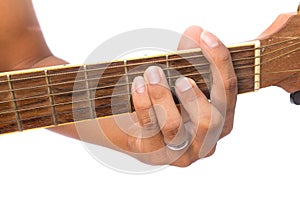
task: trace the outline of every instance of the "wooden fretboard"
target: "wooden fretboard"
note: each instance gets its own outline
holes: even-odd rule
[[[89,65],[77,66],[59,66],[3,73],[0,74],[0,133],[16,132],[34,128],[54,126],[72,122],[103,117],[133,111],[133,107],[131,101],[131,85],[134,77],[141,75],[148,66],[153,65],[161,66],[165,72],[171,89],[174,87],[174,83],[176,79],[183,75],[191,78],[195,80],[201,90],[208,96],[210,87],[212,82],[209,64],[200,51],[192,51],[188,52],[179,52],[172,54],[143,58]],[[260,83],[256,83],[260,75],[257,71],[257,51],[261,50],[252,43],[229,48],[231,53],[234,66],[238,79],[238,93],[242,93],[254,91]]]

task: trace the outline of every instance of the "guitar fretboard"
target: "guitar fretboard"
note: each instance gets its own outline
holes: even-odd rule
[[[157,65],[163,68],[172,91],[174,87],[175,80],[181,76],[186,76],[194,79],[201,90],[209,97],[209,90],[213,81],[212,78],[209,64],[200,51],[191,51],[189,52],[179,52],[171,54],[151,57],[110,62],[98,64],[77,66],[63,66],[40,68],[39,69],[10,72],[0,74],[0,133],[16,132],[34,128],[54,126],[83,120],[99,118],[112,115],[130,112],[134,110],[131,100],[131,85],[134,77],[142,75],[146,68],[152,65]],[[258,87],[259,75],[257,58],[257,51],[261,51],[254,43],[250,43],[229,48],[232,57],[234,68],[238,78],[238,90],[239,94],[256,90]]]

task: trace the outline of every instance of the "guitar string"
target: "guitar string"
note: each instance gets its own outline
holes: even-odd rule
[[[297,40],[300,38],[300,37],[295,37],[282,41],[255,48],[244,49],[240,50],[234,50],[229,53],[241,53],[249,51],[254,51],[260,49],[268,48],[274,46],[279,45]],[[191,50],[190,52],[186,52],[180,53],[180,51],[178,52],[174,52],[174,54],[169,54],[169,56],[182,56],[187,55],[193,53],[201,53],[200,49],[196,51]],[[39,75],[37,76],[28,77],[24,78],[13,79],[10,81],[30,80],[38,78],[45,78],[45,75]],[[117,62],[112,61],[114,62],[101,63],[107,65],[111,64],[115,64],[119,62],[123,63],[122,64],[111,67],[110,69],[124,68],[123,61],[115,61]],[[173,61],[187,59],[195,57],[202,58],[205,56],[202,54],[182,59],[182,57],[178,58],[170,59],[169,57],[168,61]],[[149,61],[151,62],[131,63],[133,64],[127,63],[127,67],[138,65],[149,64],[157,62],[155,61]],[[78,71],[74,71],[70,72],[65,72],[63,73],[49,74],[48,77],[61,75],[66,75],[74,73],[78,73]],[[158,62],[166,62],[165,57],[168,55],[163,55],[165,56],[159,56],[149,57],[152,58],[159,58],[164,59]],[[98,68],[94,69],[87,69],[86,72],[89,72],[97,70],[102,70]],[[143,58],[141,59],[134,59],[134,61],[137,60],[142,60]],[[0,83],[5,82],[7,81],[0,81]],[[96,64],[96,67],[97,66],[102,64]],[[234,48],[240,48],[238,47],[231,47]],[[95,66],[95,65],[87,65],[90,66]],[[39,72],[44,72],[43,70]],[[73,66],[76,67],[78,66]]]
[[[37,85],[39,86],[20,88],[14,89],[14,91],[22,90],[37,89],[35,88],[47,87],[51,86],[51,87],[59,85],[72,83],[73,84],[77,82],[88,81],[98,80],[98,78],[91,78],[93,79],[69,81],[52,84],[46,85]],[[172,67],[171,69],[175,69],[173,70],[180,69],[185,69],[188,67],[198,67],[200,66],[205,67],[209,66],[209,63],[201,63],[196,65],[190,64],[192,65],[187,65]],[[130,76],[134,75],[138,75],[143,72],[132,72],[130,73],[118,75],[106,76],[100,77],[103,79],[107,78],[111,78],[122,77],[123,75]],[[249,60],[255,59],[255,57],[248,57],[246,58],[242,58],[233,60],[233,62]],[[275,50],[267,53],[267,54],[260,56],[261,59],[263,56],[269,55],[276,52],[284,50],[284,48],[280,48],[280,49]],[[235,70],[243,69],[246,67],[244,66],[237,66],[239,67],[235,67]],[[287,46],[286,48],[290,48],[291,47],[299,44],[300,42],[297,43],[292,45]],[[4,91],[0,91],[0,93],[8,92],[12,92],[9,90],[2,90]],[[248,66],[245,68],[251,68],[256,66],[254,65],[249,67]],[[19,79],[15,80],[12,81],[23,80],[25,79],[23,79]],[[162,69],[165,71],[170,70],[168,69]],[[41,78],[45,78],[45,76],[41,76]],[[172,77],[167,77],[170,78],[174,78]],[[201,74],[205,75],[204,73]],[[168,61],[163,61],[166,62]]]
[[[71,93],[78,92],[84,92],[94,90],[104,89],[104,87],[95,87],[97,88],[81,89],[83,90],[72,91]],[[1,103],[8,103],[14,101],[18,101],[27,100],[31,99],[31,97],[28,97],[26,98],[12,100],[9,100],[0,102]],[[61,93],[57,93],[51,94],[54,96],[65,95],[70,93],[71,92],[63,92]],[[127,82],[126,84],[116,85],[111,85],[111,87],[118,87],[127,86],[128,84]],[[38,98],[49,97],[49,95],[39,96],[36,95],[32,97],[33,98]],[[197,73],[189,73],[191,74],[186,74],[186,76],[190,76],[188,77],[195,75],[200,75]],[[249,76],[240,76],[239,78],[253,77],[253,75]],[[180,76],[180,75],[178,76],[174,76],[170,78],[179,78]],[[279,56],[272,59],[268,60],[269,61],[277,59]],[[288,71],[291,72],[297,72],[297,70],[292,70],[294,71]],[[295,51],[299,50],[299,48],[295,50]],[[289,52],[285,53],[287,54],[291,53]],[[109,88],[109,86],[106,86],[106,88]],[[288,72],[286,71],[281,71],[284,72]],[[201,84],[199,81],[198,84]],[[272,73],[274,72],[269,72]],[[131,84],[133,83],[128,83]]]

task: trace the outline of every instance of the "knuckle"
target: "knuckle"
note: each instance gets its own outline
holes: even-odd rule
[[[152,124],[154,120],[152,119],[154,118],[153,114],[154,116],[153,112],[149,111],[151,110],[151,108],[147,108],[142,110],[141,111],[139,115],[139,118],[143,125],[150,125]]]
[[[153,121],[149,121],[148,123],[143,124],[143,128],[147,131],[148,131],[148,135],[157,134],[160,130],[158,123],[157,124],[156,120],[151,120]]]
[[[159,130],[159,128],[156,118],[155,114],[152,108],[148,109],[144,112],[143,113],[139,118],[140,122],[145,129],[149,131],[152,130],[150,131],[155,131]]]
[[[133,102],[134,104],[135,110],[139,110],[144,111],[150,110],[152,107],[151,103],[149,103],[151,102],[147,103],[140,101],[137,100]]]

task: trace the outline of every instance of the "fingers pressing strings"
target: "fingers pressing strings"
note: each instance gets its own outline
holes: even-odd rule
[[[156,66],[150,66],[145,72],[144,76],[146,81],[148,85],[148,92],[155,111],[158,122],[160,128],[166,144],[173,144],[175,145],[180,144],[187,139],[181,116],[175,104],[167,81],[162,69]]]
[[[185,31],[183,36],[179,44],[178,49],[185,49],[200,48],[202,52],[210,64],[212,81],[210,96],[211,98],[211,102],[219,111],[223,115],[225,119],[224,124],[224,128],[222,132],[221,137],[227,135],[231,130],[233,126],[234,114],[235,107],[236,103],[237,89],[237,80],[232,64],[230,55],[228,50],[218,38],[212,34],[207,31],[205,31],[200,27],[196,26],[192,26]]]
[[[211,95],[211,102],[219,111],[225,118],[223,132],[221,136],[227,135],[231,130],[233,125],[234,113],[236,103],[237,91],[237,80],[232,63],[230,54],[228,50],[217,37],[207,31],[203,31],[200,36],[200,43],[199,43],[203,53],[208,61],[210,62],[213,84],[212,82],[210,97]]]

